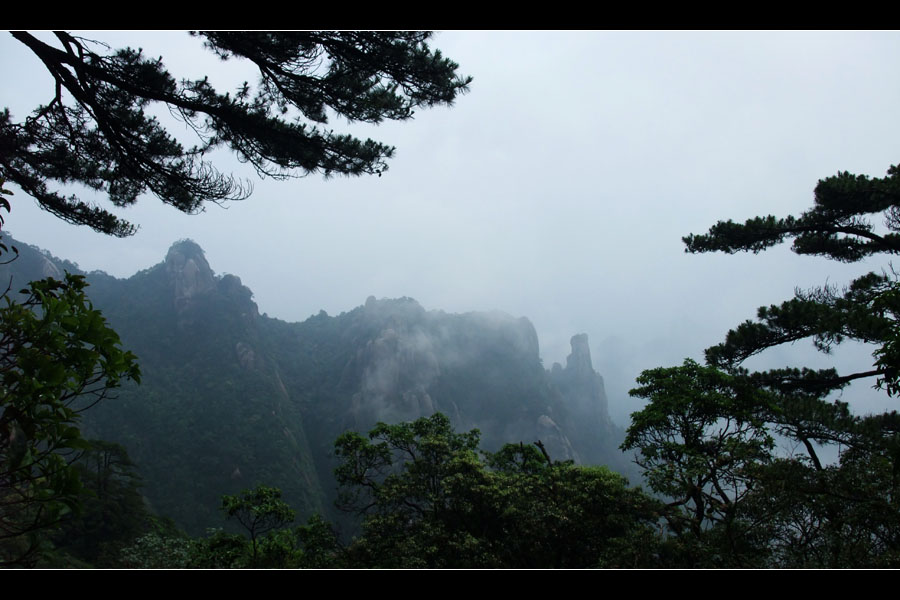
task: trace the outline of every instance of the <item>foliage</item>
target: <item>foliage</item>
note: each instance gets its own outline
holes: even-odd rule
[[[295,561],[295,566],[303,568],[332,568],[345,566],[343,560],[343,550],[337,539],[337,535],[332,526],[323,518],[319,515],[314,515],[308,519],[307,524],[299,527],[295,530],[301,551],[299,558]]]
[[[254,561],[253,566],[264,568],[334,568],[344,566],[342,550],[332,526],[319,515],[312,515],[306,524],[295,528],[284,528],[271,531],[259,541],[259,557]]]
[[[399,425],[378,424],[366,438],[356,433],[343,434],[335,443],[336,453],[344,461],[335,472],[342,487],[342,507],[365,515],[362,534],[347,550],[347,561],[354,566],[383,567],[553,567],[628,566],[651,563],[654,550],[655,503],[637,490],[627,489],[625,479],[601,467],[578,467],[570,463],[549,463],[534,446],[510,445],[482,460],[477,451],[479,432],[453,433],[446,415],[438,414]]]
[[[822,394],[838,389],[854,379],[879,375],[893,394],[900,363],[895,353],[899,306],[896,278],[873,272],[856,279],[841,293],[829,287],[796,293],[795,298],[780,305],[759,308],[759,322],[748,321],[728,333],[724,343],[707,350],[706,356],[709,363],[731,371],[747,358],[777,345],[812,338],[817,349],[824,352],[848,339],[876,345],[877,369],[841,376],[831,369],[818,371],[783,369],[757,375],[763,383],[779,387],[802,388]],[[842,172],[820,181],[816,187],[814,207],[800,216],[777,219],[773,216],[752,218],[742,225],[730,221],[717,223],[705,235],[690,235],[683,238],[688,252],[757,252],[794,237],[793,251],[799,254],[819,255],[843,262],[855,262],[876,254],[897,254],[900,249],[900,168],[891,165],[885,178],[872,178]],[[878,214],[889,232],[879,236],[867,216]]]
[[[578,568],[601,567],[626,568],[656,566],[660,542],[655,525],[662,508],[639,489],[629,489],[625,478],[603,466],[577,466],[569,462],[549,462],[535,446],[507,444],[499,453],[487,455],[487,463],[495,471],[498,486],[502,492],[501,513],[491,516],[499,522],[492,545],[500,566],[520,568]]]
[[[195,540],[189,554],[187,566],[191,568],[213,568],[217,569],[230,568],[245,568],[251,566],[250,562],[252,551],[246,538],[238,534],[228,533],[219,528],[214,528],[207,531],[207,538]]]
[[[152,528],[154,518],[146,508],[143,497],[139,491],[141,481],[135,466],[124,447],[118,444],[99,440],[89,440],[87,449],[73,466],[78,473],[83,486],[81,498],[81,509],[77,515],[71,514],[63,521],[59,530],[51,537],[55,546],[95,566],[115,566],[121,549]]]
[[[879,318],[888,320],[895,325],[893,328],[889,329],[881,340],[881,346],[872,353],[876,358],[875,365],[880,375],[876,383],[879,388],[885,389],[890,396],[900,395],[900,327],[895,326],[900,321],[900,284],[896,280],[887,282],[887,288],[873,301],[872,306],[873,313]]]
[[[4,196],[13,195],[13,193],[5,188],[5,178],[0,175],[0,230],[5,222],[2,212],[4,210],[8,212],[12,209],[9,202]],[[4,254],[8,253],[10,248],[12,249],[14,255],[18,255],[18,251],[15,246],[7,247],[0,236],[0,258]],[[7,264],[11,259],[0,262],[0,264]]]
[[[760,472],[757,487],[742,508],[744,518],[755,526],[750,542],[770,553],[767,565],[809,568],[846,568],[897,567],[900,563],[900,504],[897,499],[900,491],[896,475],[897,455],[897,429],[894,425],[893,450],[883,449],[874,451],[852,448],[842,451],[838,464],[827,464],[818,469],[798,459],[777,459]]]
[[[78,509],[81,484],[72,463],[81,451],[89,448],[77,426],[82,411],[100,401],[125,380],[139,381],[140,373],[133,354],[119,348],[119,338],[85,296],[84,278],[67,274],[64,282],[49,279],[32,282],[19,303],[6,295],[6,306],[0,309],[0,489],[0,561],[4,564],[32,564],[38,552],[39,534],[56,525],[65,514]]]
[[[651,400],[644,409],[634,414],[623,449],[637,448],[651,489],[669,499],[664,514],[671,537],[665,548],[667,565],[685,567],[748,567],[775,566],[802,567],[895,566],[900,558],[900,528],[897,468],[900,457],[900,417],[896,413],[860,418],[851,415],[846,404],[775,393],[757,386],[757,381],[743,374],[734,375],[686,360],[682,367],[644,371],[631,395]],[[802,444],[808,455],[780,457],[774,443],[776,434],[789,443]],[[827,443],[842,444],[838,464],[827,464],[819,458],[816,448]]]
[[[325,568],[344,566],[342,552],[335,533],[330,525],[320,515],[312,515],[305,525],[294,528],[285,527],[287,521],[273,521],[273,527],[265,531],[259,530],[256,541],[249,541],[241,535],[227,533],[220,529],[209,530],[206,538],[192,540],[192,544],[185,556],[173,553],[172,559],[183,559],[182,566],[197,568]],[[251,504],[253,495],[264,496],[263,503],[280,505],[274,511],[293,515],[293,512],[279,501],[280,490],[259,485],[255,490],[244,494]],[[173,541],[150,539],[146,541],[160,544],[164,541],[171,545]],[[225,496],[222,503],[234,503],[235,498]]]
[[[189,566],[195,542],[185,537],[180,536],[166,535],[156,531],[151,531],[135,539],[132,543],[121,550],[119,554],[119,566],[126,568],[143,568],[150,569],[173,568],[185,568]]]
[[[799,217],[789,216],[781,220],[771,215],[747,220],[743,225],[728,221],[721,221],[711,228],[708,234],[687,236],[683,238],[689,252],[723,251],[731,254],[741,251],[759,252],[782,242],[787,238],[794,238],[793,249],[795,253],[818,255],[845,262],[854,262],[876,253],[900,253],[900,175],[900,167],[891,165],[885,178],[874,178],[842,172],[818,182],[814,194],[814,207]],[[883,235],[876,234],[866,215],[879,214],[890,233]]]
[[[870,273],[854,280],[842,294],[831,288],[816,289],[809,292],[798,291],[794,298],[777,306],[761,307],[758,312],[759,323],[748,321],[728,332],[725,342],[706,349],[707,363],[732,371],[748,358],[774,346],[810,338],[818,350],[827,353],[835,346],[847,340],[852,340],[879,345],[873,352],[878,358],[874,369],[841,376],[832,368],[818,370],[785,368],[754,374],[758,383],[788,393],[799,391],[821,396],[844,387],[853,380],[879,375],[886,384],[895,382],[900,364],[891,350],[896,343],[900,305],[896,291],[897,282],[885,274]]]
[[[857,379],[875,376],[890,395],[897,393],[900,362],[897,346],[899,304],[896,277],[872,272],[856,279],[843,292],[831,287],[798,292],[782,305],[759,308],[757,322],[747,321],[728,333],[724,342],[706,350],[706,368],[689,360],[681,367],[644,371],[631,394],[651,401],[643,410],[635,413],[624,448],[638,448],[652,489],[672,499],[665,514],[673,537],[668,547],[674,560],[684,566],[782,566],[797,567],[896,566],[900,560],[900,506],[897,501],[900,481],[900,417],[896,412],[863,417],[854,416],[845,402],[829,402],[826,396]],[[878,253],[895,254],[900,248],[900,170],[892,166],[883,180],[841,173],[818,183],[814,207],[799,217],[749,219],[744,225],[721,221],[706,234],[684,237],[688,252],[757,252],[794,237],[794,251],[851,263]],[[810,338],[818,350],[827,353],[836,345],[850,339],[874,345],[874,369],[840,376],[835,369],[782,368],[753,373],[742,367],[744,360],[774,346]],[[839,446],[838,461],[830,464],[819,457],[822,444]],[[776,437],[806,453],[781,455],[773,442]],[[880,213],[889,234],[877,234],[866,216]]]
[[[664,515],[670,530],[680,541],[679,566],[721,566],[717,557],[698,549],[710,545],[713,538],[729,547],[727,565],[749,566],[740,541],[747,525],[740,520],[740,504],[755,489],[757,466],[769,463],[774,440],[764,422],[769,399],[748,381],[686,359],[681,367],[645,370],[637,380],[641,387],[630,390],[630,395],[651,400],[642,410],[634,413],[622,450],[639,449],[636,463],[645,470],[645,477],[651,489],[669,500]]]
[[[260,485],[251,490],[243,490],[240,495],[229,495],[223,496],[221,509],[230,518],[236,519],[247,531],[250,537],[252,549],[252,565],[256,566],[259,554],[258,547],[258,538],[263,534],[272,530],[280,528],[294,521],[295,513],[286,503],[281,500],[281,490]]]
[[[24,122],[14,123],[8,109],[0,113],[0,169],[5,177],[36,199],[42,208],[71,223],[83,224],[110,235],[126,236],[135,232],[133,225],[74,196],[65,197],[47,186],[48,182],[77,183],[107,193],[114,206],[132,205],[148,189],[164,202],[190,214],[201,210],[204,202],[218,202],[250,196],[246,186],[217,171],[205,158],[207,153],[223,145],[254,167],[259,175],[282,179],[313,173],[353,175],[383,173],[395,149],[369,139],[364,141],[326,128],[330,111],[349,120],[370,123],[411,118],[416,108],[452,103],[457,95],[467,91],[471,78],[456,75],[458,65],[427,46],[431,32],[191,32],[222,60],[246,59],[258,66],[260,78],[255,90],[246,82],[232,94],[215,91],[208,79],[178,80],[169,73],[160,58],[149,58],[131,47],[110,52],[106,44],[55,31],[56,47],[23,31],[11,35],[30,49],[55,79],[55,93],[48,104],[40,106]],[[198,144],[186,149],[147,111],[159,102],[198,135]]]
[[[623,450],[639,449],[638,464],[645,469],[647,481],[653,490],[672,499],[670,506],[690,507],[684,515],[668,515],[670,524],[677,532],[686,526],[699,536],[705,521],[728,523],[734,520],[734,507],[752,487],[752,465],[766,461],[775,442],[759,419],[765,408],[765,399],[746,381],[687,359],[681,367],[644,371],[637,380],[641,387],[630,390],[630,395],[653,400],[642,410],[632,414],[632,423],[622,446]]]

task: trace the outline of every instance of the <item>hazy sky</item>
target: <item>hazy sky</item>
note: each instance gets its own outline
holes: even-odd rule
[[[641,369],[680,364],[685,357],[702,358],[703,348],[722,341],[727,330],[754,316],[757,306],[788,300],[795,288],[847,283],[855,275],[888,266],[885,258],[851,266],[794,254],[783,246],[759,255],[687,255],[680,237],[705,231],[719,219],[795,214],[810,208],[816,180],[843,170],[880,176],[900,158],[900,32],[449,31],[437,33],[431,44],[460,64],[460,73],[475,77],[470,91],[453,106],[417,111],[415,120],[372,127],[334,121],[334,127],[397,146],[396,157],[383,177],[321,179],[315,176],[284,182],[258,180],[249,168],[223,152],[217,165],[254,181],[251,199],[189,217],[149,196],[120,215],[142,226],[136,236],[120,240],[67,224],[42,211],[16,188],[6,226],[16,237],[74,261],[87,270],[100,269],[122,278],[162,261],[171,242],[188,237],[201,244],[214,271],[238,275],[253,291],[261,312],[287,320],[302,320],[322,309],[334,315],[361,305],[367,297],[413,297],[426,308],[457,312],[495,309],[531,319],[537,329],[545,365],[565,361],[572,334],[588,333],[595,367],[605,377],[613,418],[621,424],[638,405],[626,395]],[[178,79],[207,76],[224,92],[255,76],[247,63],[220,61],[183,32],[82,32],[116,47],[129,45],[161,58]],[[53,97],[52,81],[25,48],[6,34],[0,37],[0,105],[9,107],[16,121]],[[756,358],[757,366],[840,364],[860,368],[871,366],[870,349],[849,348],[832,357],[812,357],[807,342]],[[862,411],[897,407],[897,402],[870,390],[867,381],[843,393]]]

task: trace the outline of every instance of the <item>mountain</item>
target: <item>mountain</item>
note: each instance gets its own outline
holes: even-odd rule
[[[378,421],[401,422],[443,411],[459,431],[479,428],[484,450],[496,450],[505,443],[542,441],[553,459],[599,464],[632,474],[628,459],[616,449],[625,434],[609,420],[602,377],[593,370],[587,336],[575,335],[566,365],[543,369],[535,327],[526,319],[499,312],[448,313],[426,310],[413,299],[367,299],[364,305],[334,317],[322,312],[296,324],[260,315],[250,290],[234,275],[216,276],[197,243],[184,239],[172,246],[163,262],[122,280],[100,272],[88,273],[88,295],[122,337],[123,346],[138,355],[143,373],[142,385],[123,388],[117,399],[103,403],[85,413],[84,428],[87,435],[124,444],[145,480],[144,494],[155,511],[172,518],[194,535],[221,524],[220,497],[260,483],[282,488],[285,499],[304,516],[318,511],[334,519],[333,441],[345,430],[367,431]],[[16,290],[29,280],[78,270],[78,266],[16,241],[21,256],[0,270]]]

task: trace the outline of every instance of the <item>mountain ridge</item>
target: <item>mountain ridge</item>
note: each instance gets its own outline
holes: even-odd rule
[[[299,323],[260,315],[251,290],[235,275],[215,275],[199,245],[188,239],[172,244],[164,261],[122,280],[100,272],[87,273],[89,296],[118,332],[125,347],[137,353],[144,375],[142,385],[125,387],[116,401],[106,402],[85,414],[84,429],[90,436],[123,443],[140,469],[150,505],[194,534],[223,523],[217,511],[219,497],[262,482],[284,489],[286,499],[302,514],[318,512],[337,518],[331,505],[335,495],[333,441],[346,430],[366,431],[379,421],[406,422],[439,411],[448,415],[457,431],[479,428],[485,450],[497,450],[503,443],[542,440],[553,459],[606,465],[628,472],[628,461],[616,449],[625,433],[609,420],[602,377],[593,370],[587,335],[575,335],[566,368],[556,363],[549,371],[542,366],[536,329],[528,319],[490,310],[455,314],[425,309],[412,298],[378,299],[371,295],[362,305],[333,317],[322,311]],[[18,243],[21,258],[2,268],[22,285],[30,279],[78,267],[29,245]]]

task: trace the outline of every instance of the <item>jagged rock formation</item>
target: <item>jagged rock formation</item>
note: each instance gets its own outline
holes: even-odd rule
[[[580,457],[584,463],[598,463],[605,456],[602,447],[598,449],[596,443],[592,443],[592,437],[599,434],[607,439],[617,437],[616,429],[610,420],[608,413],[608,402],[605,392],[602,378],[593,368],[587,334],[578,334],[571,338],[571,353],[567,358],[567,363],[565,369],[555,362],[551,369],[550,378],[552,383],[559,391],[568,410],[568,419],[573,420],[565,422],[566,429],[573,432],[573,440],[577,446],[584,449],[584,454]]]
[[[333,318],[322,313],[302,323],[288,325],[290,333],[280,343],[281,371],[293,380],[287,387],[300,392],[307,421],[313,425],[310,438],[318,456],[327,456],[336,435],[345,430],[365,431],[379,421],[392,422],[415,419],[439,411],[449,416],[456,430],[480,429],[484,449],[495,450],[505,443],[542,441],[553,459],[605,464],[621,468],[626,462],[616,448],[624,434],[609,421],[602,378],[593,370],[586,335],[573,337],[573,352],[565,369],[556,364],[555,375],[542,367],[536,333],[530,321],[497,312],[479,312],[455,315],[426,310],[410,298],[378,300],[371,296],[363,306]],[[320,475],[326,479],[335,463],[328,461],[320,463]],[[319,363],[308,371],[311,362]]]
[[[217,510],[220,496],[261,482],[283,488],[287,500],[303,514],[330,511],[333,497],[333,439],[348,429],[367,431],[378,421],[398,422],[444,412],[458,430],[480,429],[483,449],[496,450],[504,443],[542,441],[553,459],[621,465],[625,462],[616,449],[623,434],[609,422],[602,378],[593,370],[587,336],[575,335],[566,367],[542,368],[535,329],[528,320],[496,312],[457,314],[427,311],[413,299],[367,299],[364,305],[332,318],[323,312],[299,324],[260,316],[250,290],[235,275],[216,276],[196,243],[186,240],[173,244],[164,262],[123,281],[98,272],[90,275],[89,295],[119,333],[125,346],[139,355],[144,384],[124,389],[119,400],[104,403],[86,413],[85,426],[90,435],[124,444],[145,478],[145,494],[159,513],[171,516],[193,533],[224,524]],[[41,276],[52,257],[40,254],[23,260],[31,270],[20,281]]]

